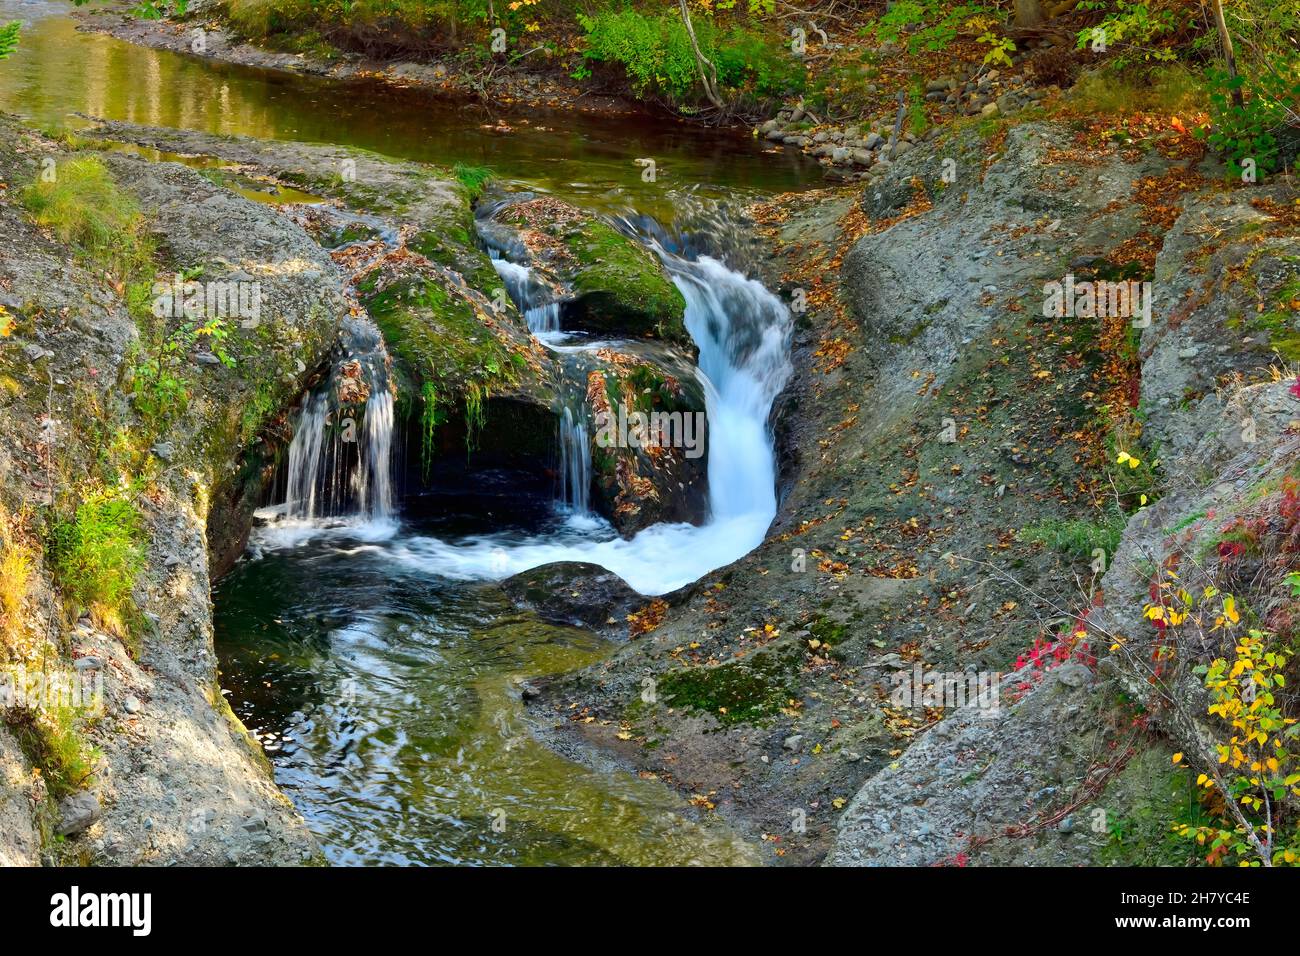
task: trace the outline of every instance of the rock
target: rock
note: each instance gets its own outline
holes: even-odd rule
[[[137,697],[131,695],[126,697],[123,703],[123,709],[129,714],[133,715],[139,713],[143,706]]]
[[[802,749],[803,741],[803,736],[799,734],[794,734],[784,739],[782,743],[783,749],[793,752],[798,752]]]
[[[170,442],[165,441],[157,443],[151,447],[151,453],[164,462],[170,462],[174,454],[174,445]]]
[[[999,114],[1009,116],[1020,110],[1020,103],[1018,95],[1009,91],[999,96],[995,102],[996,107]]]
[[[602,219],[554,197],[523,194],[506,195],[498,204],[489,222],[514,234],[513,241],[524,254],[522,261],[564,293],[561,302],[563,327],[606,335],[649,336],[691,347],[692,341],[684,326],[685,300],[656,255]]]
[[[863,148],[870,150],[874,150],[880,147],[884,141],[883,137],[878,132],[871,132],[865,139],[863,143]]]
[[[645,604],[646,600],[615,574],[597,565],[574,562],[559,562],[540,566],[513,576],[501,582],[500,587],[518,608],[532,612],[547,622],[587,628],[601,633],[627,635],[627,614]]]
[[[241,825],[242,829],[249,833],[261,833],[267,830],[268,823],[265,814],[260,810],[255,812],[244,820]]]
[[[980,115],[987,117],[996,116],[999,114],[999,108],[997,102],[991,102],[985,104],[980,111]]]
[[[1069,662],[1056,668],[1052,672],[1060,683],[1073,688],[1083,687],[1092,682],[1094,674],[1086,665],[1079,662]]]
[[[92,791],[82,791],[63,798],[58,805],[59,820],[55,831],[58,836],[71,836],[84,831],[98,820],[103,813],[97,796]]]

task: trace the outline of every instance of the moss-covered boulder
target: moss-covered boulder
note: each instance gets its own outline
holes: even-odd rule
[[[688,346],[691,341],[684,324],[685,300],[660,261],[650,250],[604,221],[551,196],[506,201],[493,213],[492,222],[516,238],[510,245],[523,250],[531,267],[551,276],[571,292],[562,305],[563,327],[614,336],[651,337]]]
[[[703,388],[689,359],[678,348],[654,342],[639,342],[568,355],[569,377],[586,383],[585,405],[592,442],[593,475],[597,506],[625,536],[659,522],[703,522],[708,512],[707,457],[707,420]]]
[[[418,431],[421,475],[427,477],[435,460],[456,446],[473,453],[483,465],[534,465],[550,457],[554,435],[554,392],[549,354],[530,336],[514,309],[497,310],[492,301],[467,283],[459,273],[421,257],[405,257],[378,268],[359,285],[363,304],[382,332],[394,362],[399,409]]]

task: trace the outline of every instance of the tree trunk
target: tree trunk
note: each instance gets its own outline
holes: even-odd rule
[[[1211,0],[1212,9],[1223,49],[1226,68],[1230,81],[1233,82],[1232,97],[1234,105],[1240,108],[1244,106],[1244,97],[1240,86],[1236,85],[1237,73],[1233,41],[1227,27],[1221,0]]]
[[[716,67],[703,55],[697,40],[686,0],[679,0],[680,9],[683,20],[692,48],[706,96],[715,107],[722,109],[726,106],[717,92]]]
[[[1042,25],[1046,19],[1043,12],[1040,0],[1014,0],[1014,26],[1019,29],[1031,28]]]

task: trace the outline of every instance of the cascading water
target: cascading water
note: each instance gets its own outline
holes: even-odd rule
[[[576,411],[566,404],[559,428],[559,444],[561,456],[561,493],[565,508],[573,515],[583,517],[590,515],[590,491],[592,479],[591,449],[587,426],[585,406]]]
[[[535,281],[531,268],[503,258],[497,250],[491,250],[492,264],[505,284],[507,293],[523,313],[530,332],[542,339],[560,332],[560,302],[544,298]]]
[[[379,330],[367,320],[351,319],[344,327],[338,356],[326,381],[305,398],[294,425],[294,436],[289,448],[284,502],[261,513],[270,523],[270,531],[282,537],[286,529],[309,529],[323,523],[362,523],[377,527],[391,527],[395,506],[392,473],[394,402],[388,375],[388,359]]]
[[[787,351],[792,322],[786,305],[759,283],[707,255],[690,262],[660,249],[660,254],[687,303],[685,322],[699,350],[699,373],[704,384],[709,428],[708,468],[711,515],[706,525],[662,524],[645,529],[628,541],[611,535],[600,540],[563,533],[547,537],[500,534],[481,536],[454,543],[431,537],[413,537],[393,543],[392,555],[424,571],[455,579],[502,578],[552,561],[594,562],[614,572],[643,594],[658,594],[677,589],[746,554],[760,544],[776,513],[774,442],[768,419],[772,405],[791,372]]]

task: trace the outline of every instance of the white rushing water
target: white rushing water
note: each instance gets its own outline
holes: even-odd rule
[[[353,319],[344,330],[342,349],[325,383],[306,397],[296,419],[288,456],[284,503],[258,512],[265,524],[254,539],[254,549],[294,545],[328,528],[347,529],[369,539],[386,537],[396,530],[392,461],[395,407],[387,373],[387,356],[379,330],[370,322]],[[342,401],[340,390],[358,371],[368,393],[361,409]]]
[[[590,510],[591,450],[585,414],[566,408],[560,423],[561,485],[560,507],[568,517],[562,530],[548,534],[496,533],[454,540],[401,532],[392,518],[391,455],[393,409],[382,362],[364,362],[371,385],[359,451],[348,451],[328,422],[337,412],[328,387],[305,401],[290,450],[287,504],[272,510],[279,515],[253,538],[253,551],[295,545],[314,535],[334,533],[366,542],[412,570],[457,580],[500,579],[550,562],[569,561],[595,563],[617,574],[642,594],[662,594],[683,586],[745,555],[761,542],[776,513],[774,441],[768,423],[772,404],[790,375],[788,352],[791,321],[787,307],[760,283],[707,256],[691,261],[660,253],[687,303],[685,323],[699,350],[698,374],[704,386],[708,423],[709,519],[702,525],[679,523],[654,525],[625,540]],[[559,329],[559,303],[531,306],[537,296],[528,268],[494,257],[494,265],[541,340],[558,351],[595,348],[608,343],[566,341]],[[339,513],[346,501],[352,503],[348,518]]]
[[[572,409],[566,405],[563,412],[560,428],[559,442],[561,457],[562,502],[570,514],[580,517],[590,517],[590,489],[593,480],[590,441],[585,419],[585,410],[580,410],[576,418]]]
[[[522,310],[530,332],[544,340],[560,331],[560,303],[556,301],[539,302],[532,271],[529,267],[504,259],[498,252],[492,251],[492,264],[505,284],[507,294]]]
[[[554,561],[578,561],[598,564],[619,575],[642,594],[660,594],[677,589],[745,555],[761,542],[776,513],[774,447],[768,419],[772,404],[791,372],[787,353],[791,322],[786,306],[759,283],[706,256],[692,263],[665,255],[666,262],[687,303],[686,326],[699,348],[699,371],[704,382],[709,426],[708,463],[710,517],[704,525],[662,524],[644,529],[629,540],[593,533],[593,521],[573,521],[565,531],[549,536],[493,534],[452,542],[424,535],[395,539],[387,549],[397,559],[427,573],[458,579],[498,579]]]

